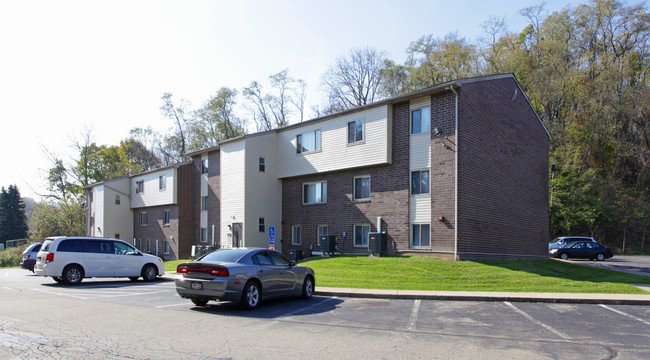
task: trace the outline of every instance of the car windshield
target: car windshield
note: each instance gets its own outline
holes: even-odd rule
[[[41,250],[44,251],[48,251],[50,246],[53,241],[54,240],[45,240],[45,241],[41,247]]]
[[[220,249],[206,255],[197,260],[203,261],[226,262],[236,262],[244,255],[251,250],[245,249]]]
[[[549,244],[553,244],[557,242],[562,238],[559,237],[557,238],[556,238],[550,241]]]

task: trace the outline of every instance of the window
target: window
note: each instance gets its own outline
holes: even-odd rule
[[[135,255],[136,253],[136,249],[131,246],[127,244],[120,242],[115,242],[113,243],[114,247],[114,253],[118,255]]]
[[[263,265],[268,266],[272,265],[272,262],[268,254],[269,253],[259,253],[254,256],[253,260],[256,265]]]
[[[301,243],[301,226],[299,225],[296,225],[292,226],[292,244],[295,245],[300,245]]]
[[[60,252],[84,252],[84,240],[78,239],[72,239],[68,240],[64,240],[60,242],[56,250]]]
[[[303,184],[303,204],[327,203],[327,182],[318,182],[316,183],[307,183]]]
[[[328,225],[318,225],[317,232],[318,237],[317,240],[317,244],[321,247],[324,245],[321,241],[321,237],[325,235],[328,235]]]
[[[428,132],[430,131],[430,123],[431,121],[430,110],[429,106],[424,108],[411,111],[411,134],[414,134]]]
[[[363,121],[361,120],[356,120],[358,121],[349,122],[348,125],[348,143],[352,143],[359,142],[363,141]]]
[[[163,210],[163,225],[169,225],[170,223],[170,210]]]
[[[368,246],[368,235],[370,231],[370,225],[368,224],[361,224],[357,225],[354,225],[354,246],[360,247],[364,246]]]
[[[201,174],[208,174],[208,159],[203,159],[201,163]]]
[[[116,194],[114,200],[115,205],[120,205],[120,196]]]
[[[165,240],[164,241],[164,254],[170,254],[170,245],[169,241]]]
[[[411,172],[411,195],[422,194],[427,194],[430,192],[429,187],[429,170],[423,170],[421,171],[415,171]]]
[[[290,262],[283,256],[275,252],[270,252],[268,253],[273,263],[273,265],[278,266],[289,266]]]
[[[200,231],[200,241],[203,242],[208,242],[208,229],[206,228],[201,228]]]
[[[315,130],[315,131],[297,135],[297,153],[300,153],[313,151],[317,151],[321,150],[321,130]]]
[[[206,196],[202,196],[201,199],[201,210],[203,211],[207,211],[208,209],[208,197]]]
[[[144,193],[144,180],[139,180],[141,181],[136,181],[136,194],[143,193]]]
[[[160,176],[159,177],[159,190],[166,190],[166,175],[162,175]]]
[[[359,177],[354,177],[354,199],[357,200],[366,199],[370,199],[370,176],[363,176]]]
[[[146,212],[141,212],[140,215],[140,226],[147,226],[148,224],[148,213]]]
[[[265,232],[265,219],[263,218],[259,218],[259,222],[258,229],[259,232]]]
[[[260,172],[265,172],[265,158],[263,157],[259,157],[259,164],[258,168]]]
[[[430,247],[430,224],[412,224],[411,241],[412,247]]]
[[[120,239],[120,234],[118,233],[116,233],[114,237],[116,239]]]

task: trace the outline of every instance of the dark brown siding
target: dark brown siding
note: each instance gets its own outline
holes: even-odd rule
[[[458,146],[459,150],[458,199],[458,250],[461,258],[479,257],[483,254],[531,256],[545,257],[547,253],[548,229],[548,136],[513,79],[500,79],[464,84],[460,96]]]

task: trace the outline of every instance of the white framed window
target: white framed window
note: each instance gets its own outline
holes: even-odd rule
[[[296,225],[292,226],[292,245],[301,245],[301,226],[299,225]]]
[[[261,232],[265,232],[266,230],[265,223],[265,219],[260,217],[258,220],[258,231]]]
[[[116,239],[120,239],[120,234],[118,233],[116,233],[114,237]]]
[[[145,251],[150,252],[151,246],[151,240],[149,239],[146,241],[147,245],[147,250]]]
[[[354,224],[354,247],[368,247],[368,235],[370,231],[371,226],[368,224]]]
[[[259,172],[265,172],[265,158],[263,157],[259,157],[258,164],[258,168]]]
[[[140,215],[140,226],[148,226],[148,212],[141,212]]]
[[[430,194],[430,181],[429,170],[419,170],[417,171],[411,171],[411,195],[424,194]]]
[[[202,196],[201,199],[201,210],[204,211],[208,211],[208,197],[206,196]]]
[[[201,174],[208,174],[208,159],[203,159],[201,162]]]
[[[201,228],[200,231],[200,242],[208,242],[208,229],[206,228]]]
[[[411,111],[411,134],[425,133],[430,131],[430,124],[431,120],[430,109],[429,107],[424,107],[426,108],[416,109]]]
[[[170,210],[163,210],[163,225],[169,225],[170,223]]]
[[[163,175],[159,176],[159,190],[162,191],[166,190],[166,175]]]
[[[116,193],[114,200],[115,205],[120,205],[121,202],[120,195],[117,195]]]
[[[348,137],[348,141],[347,139],[348,144],[362,142],[364,139],[364,120],[358,120],[356,121],[348,122],[347,127]]]
[[[138,180],[140,181],[136,181],[136,194],[144,193],[144,180]]]
[[[317,243],[319,246],[323,246],[322,242],[321,241],[321,237],[325,235],[328,235],[328,225],[318,225],[317,230],[317,234],[318,238],[317,239]]]
[[[166,255],[170,254],[170,244],[168,240],[164,240],[164,251],[163,251]]]
[[[354,178],[354,190],[353,192],[354,200],[359,200],[370,199],[370,190],[371,184],[369,175],[364,176],[359,176]]]
[[[327,203],[327,181],[321,182],[303,183],[303,204],[310,204]]]
[[[431,247],[430,238],[430,224],[411,224],[411,247]]]
[[[297,135],[296,139],[297,149],[297,153],[302,153],[316,151],[321,151],[321,129]]]

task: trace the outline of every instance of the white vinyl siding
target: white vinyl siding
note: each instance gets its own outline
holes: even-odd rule
[[[176,204],[177,198],[177,168],[169,167],[134,177],[131,180],[132,187],[131,198],[131,208],[136,208],[158,206],[163,205]],[[166,191],[155,191],[159,187],[160,181],[160,176],[165,176]],[[136,193],[136,183],[141,181],[143,182],[145,191],[142,193]],[[152,191],[147,191],[147,189],[155,189]]]
[[[279,158],[277,176],[280,178],[373,165],[390,163],[391,125],[390,106],[384,105],[352,113],[282,130],[277,135],[277,153]],[[297,154],[297,135],[317,130],[321,130],[321,151]],[[364,123],[363,143],[356,146],[348,146],[348,123],[362,119]]]
[[[428,193],[422,194],[410,195],[409,204],[409,220],[411,224],[416,223],[431,223],[432,211],[432,194],[430,194],[431,184],[431,172],[437,169],[432,169],[431,148],[431,135],[429,131],[425,133],[411,134],[409,138],[409,193],[412,194],[412,171],[429,171]],[[431,101],[430,97],[426,97],[410,101],[409,106],[410,107],[409,116],[411,116],[411,111],[431,106]]]
[[[246,174],[245,167],[245,150],[246,140],[241,140],[223,144],[220,149],[221,162],[221,169],[229,169],[226,171],[221,171],[221,188],[225,190],[221,194],[220,228],[221,240],[221,244],[227,247],[232,245],[232,237],[227,236],[232,233],[229,225],[238,222],[244,222],[245,218],[245,213],[246,183],[245,178]],[[245,237],[245,229],[242,229],[241,240],[241,244],[244,245]],[[250,192],[253,189],[247,188]],[[258,225],[255,220],[254,225]]]

